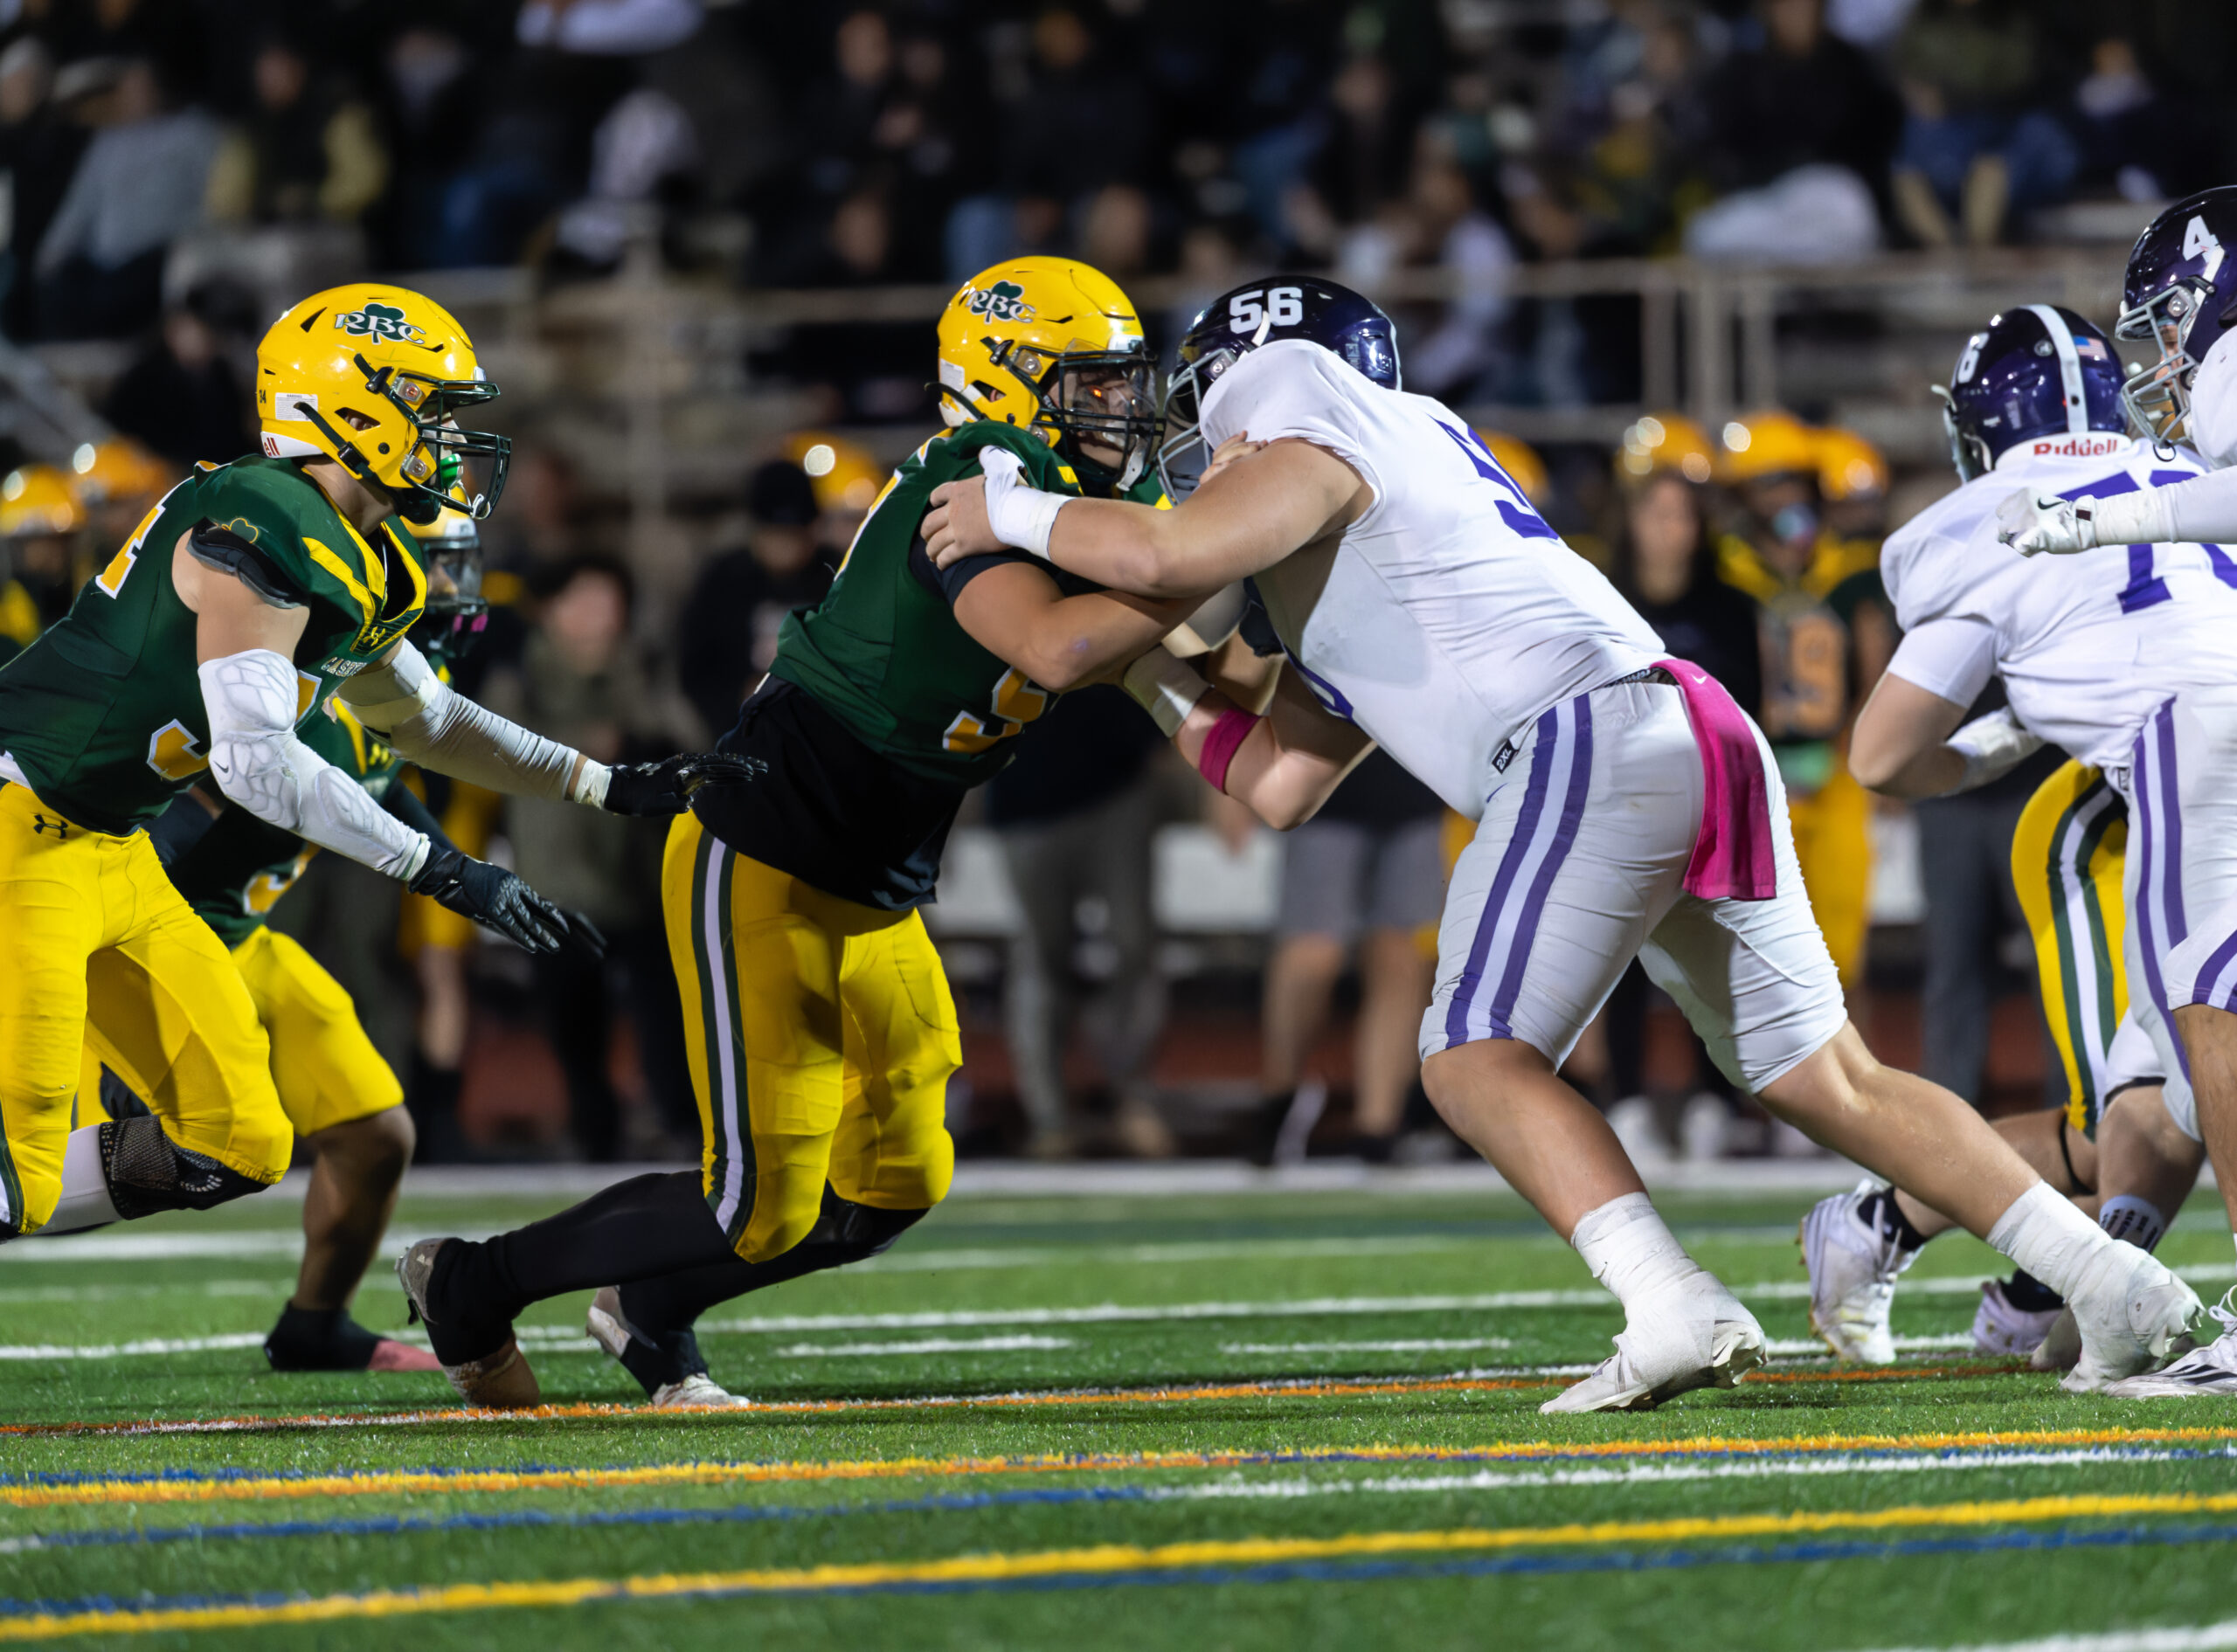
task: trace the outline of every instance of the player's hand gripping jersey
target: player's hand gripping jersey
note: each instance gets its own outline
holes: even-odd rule
[[[1378,386],[1316,343],[1288,339],[1245,354],[1205,392],[1202,424],[1208,448],[1245,432],[1255,443],[1302,438],[1341,457],[1375,492],[1375,503],[1335,542],[1306,549],[1255,577],[1259,597],[1293,663],[1328,709],[1354,722],[1461,814],[1478,819],[1503,767],[1499,755],[1551,706],[1651,666],[1665,653],[1657,637],[1609,582],[1555,536],[1470,428],[1435,400]]]
[[[2182,688],[2228,682],[2237,676],[2237,558],[2213,544],[2110,545],[2059,558],[2023,559],[1997,540],[1997,508],[2017,485],[2074,498],[2115,496],[2200,474],[2203,467],[2186,450],[2163,460],[2147,442],[2096,432],[2027,441],[2005,452],[1991,473],[1974,479],[1912,520],[1886,543],[1881,573],[1905,635],[1889,668],[1900,677],[1959,705],[1970,704],[1993,674],[2004,677],[2014,714],[2027,729],[2092,766],[2124,769],[2137,732],[2160,705]]]
[[[1077,496],[1079,480],[1039,434],[987,420],[944,432],[920,446],[883,487],[820,606],[785,620],[772,674],[718,749],[767,761],[779,784],[707,790],[694,810],[731,847],[843,899],[893,910],[930,898],[948,826],[965,791],[1007,765],[1009,739],[1045,711],[1054,696],[975,641],[954,619],[951,604],[973,577],[1022,553],[971,559],[946,571],[933,569],[918,532],[936,487],[978,473],[980,451],[993,445],[1017,455],[1032,486]],[[1039,563],[1069,596],[1097,587]],[[1146,479],[1125,496],[1145,504],[1162,500],[1159,484]]]
[[[426,579],[402,533],[391,522],[370,540],[341,517],[321,488],[288,463],[251,457],[199,473],[173,488],[77,598],[68,615],[0,670],[0,776],[25,783],[44,805],[78,826],[120,835],[148,824],[208,767],[209,729],[197,662],[197,618],[179,598],[171,576],[173,546],[190,529],[196,556],[234,573],[274,606],[308,608],[310,620],[296,651],[299,729],[306,729],[336,687],[388,651],[421,614]]]

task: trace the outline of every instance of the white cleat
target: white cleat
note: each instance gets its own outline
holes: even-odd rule
[[[2040,1372],[2065,1372],[2072,1370],[2078,1362],[2081,1352],[2081,1335],[2071,1308],[2062,1308],[2041,1341],[2028,1357],[2029,1368]]]
[[[2032,1311],[2014,1305],[2006,1294],[2003,1279],[1983,1282],[1981,1300],[1972,1326],[1973,1351],[1986,1358],[2024,1358],[2033,1355],[2063,1315],[2072,1323],[2063,1306]],[[2074,1362],[2070,1359],[2063,1366],[2041,1368],[2067,1369]],[[2074,1340],[2075,1354],[2079,1354],[2078,1333]]]
[[[1812,1331],[1841,1359],[1877,1366],[1893,1364],[1897,1357],[1890,1328],[1890,1313],[1896,1281],[1919,1254],[1906,1250],[1862,1213],[1866,1201],[1886,1190],[1881,1183],[1867,1180],[1854,1192],[1829,1197],[1812,1207],[1799,1224],[1798,1241],[1812,1291],[1810,1320]]]
[[[650,1394],[648,1404],[654,1409],[731,1408],[749,1407],[754,1402],[729,1393],[702,1372],[661,1385]],[[632,1339],[646,1341],[623,1316],[617,1288],[606,1287],[596,1292],[586,1315],[585,1332],[619,1363]]]
[[[2068,1297],[2082,1344],[2076,1366],[2061,1379],[2061,1386],[2072,1393],[2098,1392],[2111,1384],[2150,1372],[2195,1345],[2192,1332],[2206,1311],[2192,1290],[2156,1258],[2125,1241],[2113,1241],[2092,1264],[2081,1284]]]
[[[1714,1276],[1703,1272],[1693,1275],[1663,1301],[1641,1308],[1614,1339],[1617,1351],[1578,1382],[1541,1406],[1541,1413],[1577,1413],[1606,1410],[1646,1411],[1679,1394],[1707,1386],[1731,1387],[1764,1359],[1764,1337],[1755,1317]]]
[[[648,1398],[648,1407],[656,1409],[745,1408],[753,1406],[751,1400],[731,1393],[702,1372],[661,1386]]]
[[[2236,1289],[2209,1311],[2223,1329],[2218,1338],[2156,1372],[2132,1376],[2106,1385],[2101,1392],[2120,1398],[2199,1397],[2237,1397],[2237,1314]]]

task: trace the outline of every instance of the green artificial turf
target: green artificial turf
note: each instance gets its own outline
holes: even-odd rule
[[[454,1417],[439,1376],[274,1376],[253,1345],[129,1350],[261,1334],[290,1288],[294,1206],[274,1199],[0,1252],[0,1422],[32,1427],[0,1434],[0,1641],[32,1609],[94,1611],[246,1597],[269,1602],[466,1585],[881,1566],[851,1589],[453,1608],[435,1614],[90,1636],[73,1644],[621,1648],[710,1644],[748,1634],[766,1646],[1480,1646],[1860,1649],[1962,1644],[2213,1619],[2237,1547],[2237,1406],[2072,1399],[2044,1378],[1943,1348],[1906,1353],[1901,1379],[1839,1381],[1829,1361],[1790,1354],[1735,1392],[1690,1396],[1646,1417],[1541,1417],[1562,1366],[1600,1358],[1621,1319],[1573,1255],[1509,1197],[1367,1191],[1167,1198],[958,1199],[873,1265],[801,1281],[715,1310],[702,1339],[719,1379],[767,1402],[957,1400],[690,1415],[606,1412],[493,1422]],[[1742,1293],[1775,1341],[1808,1337],[1793,1229],[1806,1198],[1663,1199],[1692,1251]],[[786,1474],[570,1486],[534,1473],[491,1487],[382,1484],[223,1497],[228,1478],[377,1474],[393,1469],[610,1469],[691,1463],[805,1465]],[[580,1336],[580,1299],[538,1308],[529,1346],[549,1400],[564,1408],[633,1402],[634,1386]],[[1993,1255],[1963,1237],[1936,1241],[1898,1294],[1898,1336],[1961,1335]],[[2107,1438],[1991,1448],[1871,1446],[1609,1455],[1621,1442],[1858,1438],[2091,1430]],[[1238,1545],[1257,1538],[1323,1540],[1308,1556],[1228,1547],[1185,1563],[1035,1574],[1031,1555],[1106,1545]],[[558,1201],[406,1198],[398,1233],[488,1232]],[[2227,1268],[2217,1205],[2201,1200],[2163,1251],[2176,1265]],[[964,1459],[1241,1453],[1245,1461],[994,1469]],[[1375,1550],[1379,1533],[1548,1531],[1512,1547]],[[63,1427],[214,1418],[298,1419],[281,1427],[184,1434]],[[357,1310],[376,1330],[403,1330],[402,1295],[377,1275]],[[999,1577],[927,1579],[920,1563],[997,1555]],[[223,1254],[118,1255],[115,1240],[168,1236]],[[2142,1441],[2128,1431],[2228,1427],[2230,1437]],[[1874,1526],[1855,1517],[1926,1506],[1945,1515]],[[2065,1499],[1950,1519],[1947,1507]],[[1748,1531],[1667,1524],[1763,1516]],[[2087,1499],[2192,1497],[2138,1510]],[[927,1459],[897,1473],[818,1469]]]

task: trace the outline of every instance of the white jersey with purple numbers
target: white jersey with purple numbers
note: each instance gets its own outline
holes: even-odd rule
[[[2237,547],[2196,543],[2105,546],[2078,554],[2025,558],[1998,541],[1997,506],[2019,487],[2073,497],[2104,497],[2192,479],[2205,467],[2185,449],[2161,458],[2151,445],[2107,432],[2024,442],[2001,456],[1995,469],[1935,503],[1888,539],[1882,551],[1881,575],[1905,636],[1888,668],[1896,675],[1959,704],[1970,704],[1993,674],[2003,677],[2014,713],[2029,729],[2086,763],[2115,771],[2127,766],[2136,736],[2160,705],[2183,688],[2237,681]]]
[[[1601,574],[1562,543],[1462,418],[1431,398],[1381,388],[1317,343],[1286,339],[1245,354],[1205,394],[1201,424],[1209,446],[1245,433],[1255,442],[1301,438],[1340,456],[1372,489],[1375,501],[1335,544],[1294,556],[1256,577],[1259,596],[1294,665],[1328,708],[1355,723],[1456,810],[1472,819],[1482,817],[1496,754],[1551,706],[1645,667],[1665,653],[1654,633]]]

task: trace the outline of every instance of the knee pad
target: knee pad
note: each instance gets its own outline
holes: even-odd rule
[[[99,1128],[102,1168],[118,1217],[128,1220],[163,1211],[184,1209],[204,1210],[262,1190],[269,1185],[246,1177],[216,1160],[172,1143],[154,1116],[144,1116],[105,1123]]]

